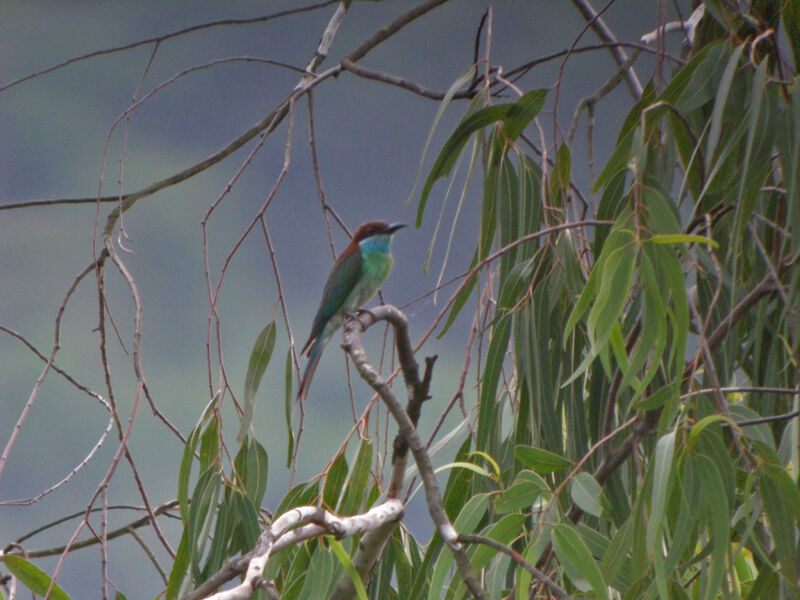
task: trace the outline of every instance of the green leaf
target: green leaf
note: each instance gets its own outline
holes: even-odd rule
[[[573,462],[568,459],[558,454],[539,448],[528,446],[517,446],[514,453],[516,458],[524,465],[529,468],[538,473],[549,473],[559,471],[573,466]]]
[[[563,205],[563,198],[569,189],[571,178],[571,157],[569,149],[564,143],[558,149],[556,161],[554,167],[554,175],[551,181],[551,194],[555,199],[557,196],[557,192],[562,194],[562,200],[558,203]],[[558,186],[553,190],[552,185]]]
[[[499,478],[501,474],[501,470],[498,464],[492,456],[485,452],[477,450],[469,453],[469,456],[478,456],[482,458],[488,462],[492,467],[495,477]]]
[[[273,320],[261,331],[257,338],[250,356],[244,387],[244,408],[239,432],[237,436],[237,441],[241,441],[248,433],[254,413],[256,394],[262,377],[269,362],[273,351],[276,337],[276,328]]]
[[[213,466],[201,474],[194,489],[190,502],[189,519],[185,526],[189,537],[189,544],[193,577],[198,580],[200,576],[199,566],[206,546],[209,541],[208,535],[214,520],[214,511],[222,489],[222,483],[220,474],[217,468]]]
[[[478,281],[478,272],[469,277],[463,288],[453,302],[453,303],[447,318],[441,330],[437,335],[437,339],[441,339],[446,333],[455,321],[456,318],[470,297]],[[470,265],[469,270],[471,271],[477,263],[477,251]]]
[[[640,276],[644,291],[644,308],[641,318],[641,334],[635,350],[631,358],[629,371],[625,375],[620,386],[621,390],[632,381],[636,392],[630,401],[635,402],[646,389],[658,371],[661,364],[661,359],[667,344],[668,338],[666,310],[663,300],[663,285],[658,278],[648,252],[643,252],[640,256]],[[637,380],[637,376],[649,361],[644,374]],[[623,346],[621,338],[619,345]]]
[[[739,61],[746,44],[741,44],[734,50],[729,59],[724,72],[717,88],[715,100],[711,118],[711,125],[707,141],[706,156],[707,160],[711,161],[719,142],[723,123],[723,115],[733,81],[733,78],[739,65]]]
[[[330,467],[328,468],[322,493],[323,499],[323,504],[333,510],[336,508],[338,501],[341,496],[346,478],[348,473],[348,467],[344,452],[340,452],[334,459]]]
[[[701,489],[703,493],[709,522],[711,545],[711,563],[706,575],[708,579],[705,589],[705,600],[711,600],[717,596],[727,569],[727,555],[730,543],[728,538],[730,531],[730,511],[720,471],[712,460],[706,456],[698,455],[692,458],[696,465],[702,484]]]
[[[499,514],[505,514],[523,510],[528,511],[535,510],[535,504],[541,496],[546,500],[550,498],[550,489],[546,481],[535,472],[526,469],[519,472],[512,485],[494,499],[494,509]]]
[[[800,492],[786,471],[774,465],[761,465],[759,484],[761,500],[770,525],[769,531],[775,548],[775,552],[780,563],[781,574],[796,587],[798,579],[797,565],[796,561],[798,554],[796,535],[797,524],[800,519]]]
[[[455,530],[461,533],[469,533],[474,532],[480,521],[485,517],[489,498],[489,494],[477,494],[468,500],[453,523]],[[445,550],[439,554],[430,577],[430,584],[428,596],[428,600],[441,600],[444,584],[453,564],[453,557],[451,552]]]
[[[372,462],[373,446],[371,440],[364,438],[361,442],[357,456],[350,473],[349,479],[342,499],[338,508],[339,515],[351,515],[359,513],[365,500],[365,491],[369,478]]]
[[[631,233],[623,228],[628,218],[628,214],[624,213],[618,217],[617,222],[609,234],[603,247],[602,251],[593,268],[581,294],[571,311],[564,329],[563,343],[564,348],[573,329],[598,295],[605,274],[606,264],[612,256],[617,254],[633,241]]]
[[[413,580],[413,566],[407,555],[403,540],[402,528],[398,527],[393,533],[390,543],[394,553],[394,566],[396,574],[397,587],[398,595],[402,598],[408,598],[411,590],[410,584]]]
[[[765,423],[751,425],[739,429],[747,437],[763,444],[774,452],[775,450],[775,442],[769,424]],[[740,404],[730,404],[728,407],[730,413],[735,422],[758,419],[761,415],[747,406]]]
[[[3,560],[10,573],[14,576],[33,593],[39,595],[44,596],[52,585],[49,597],[53,600],[70,600],[70,596],[43,571],[38,567],[20,556],[12,555],[4,555]]]
[[[618,529],[607,548],[600,564],[601,571],[605,574],[605,579],[616,586],[619,585],[618,579],[625,578],[628,585],[631,585],[628,579],[634,575],[631,571],[631,568],[629,556],[633,548],[632,542],[633,534],[633,528],[632,523],[629,519]]]
[[[658,439],[656,447],[652,470],[653,489],[651,495],[651,514],[647,525],[646,544],[648,553],[652,558],[655,571],[658,590],[662,598],[667,598],[665,574],[663,570],[663,555],[661,546],[663,533],[662,529],[666,508],[667,495],[670,485],[670,475],[674,452],[675,430]]]
[[[329,544],[334,555],[339,561],[345,569],[353,583],[359,600],[368,600],[367,593],[362,581],[349,556],[341,544],[336,539],[331,536],[326,536],[326,539]]]
[[[567,575],[575,586],[583,592],[593,591],[597,598],[608,598],[606,583],[600,570],[591,553],[573,525],[566,523],[558,523],[552,527],[550,537],[556,554]]]
[[[499,320],[493,329],[483,369],[483,375],[481,383],[476,447],[480,449],[492,453],[496,453],[499,442],[499,417],[497,391],[506,354],[508,350],[511,328],[511,318],[507,316]]]
[[[592,191],[596,192],[609,184],[616,175],[627,168],[632,143],[635,132],[639,125],[642,110],[653,102],[653,92],[652,87],[649,83],[639,102],[631,109],[621,127],[614,150],[602,172],[598,176],[592,187]]]
[[[607,342],[614,326],[618,321],[628,300],[629,292],[634,275],[637,250],[632,244],[626,244],[610,254],[608,260],[604,262],[597,295],[587,318],[587,330],[593,351],[596,355]]]
[[[578,472],[572,482],[570,488],[570,494],[573,501],[580,509],[589,514],[595,516],[600,516],[602,512],[601,498],[602,494],[602,489],[595,479],[589,473],[583,472]]]
[[[445,143],[437,158],[423,187],[417,213],[416,227],[420,227],[428,197],[434,183],[439,179],[449,175],[467,141],[477,131],[493,123],[503,119],[507,116],[512,105],[508,104],[485,107],[464,118]]]
[[[504,134],[511,142],[515,141],[521,134],[530,122],[540,111],[544,104],[547,94],[547,89],[539,89],[528,92],[521,97],[509,109],[502,128]]]
[[[292,459],[294,452],[294,446],[295,440],[291,422],[293,406],[293,396],[292,392],[293,382],[293,373],[292,352],[291,347],[287,352],[285,364],[284,378],[285,392],[284,404],[285,416],[285,421],[287,436],[287,454],[286,467],[290,469]]]
[[[165,600],[175,600],[179,595],[181,587],[185,579],[188,574],[191,561],[191,553],[189,541],[189,532],[184,528],[169,576],[165,596]]]
[[[301,483],[297,485],[288,492],[280,503],[274,514],[280,516],[294,507],[315,504],[317,503],[319,495],[319,480]]]
[[[305,576],[300,578],[305,580],[301,592],[298,596],[304,600],[325,600],[328,596],[328,591],[332,584],[335,568],[334,558],[328,550],[318,545],[312,554],[310,562],[304,570]],[[332,543],[331,549],[338,559],[339,557]],[[345,561],[349,562],[346,552],[342,549]],[[331,541],[328,537],[327,541]]]
[[[523,514],[511,514],[503,517],[497,522],[487,528],[483,535],[504,545],[508,546],[524,532],[524,523],[527,517]],[[479,545],[471,558],[471,562],[474,569],[479,570],[483,569],[499,551],[484,545]]]
[[[707,245],[713,248],[718,248],[719,246],[717,242],[710,238],[704,236],[691,234],[659,234],[651,236],[648,241],[655,244],[668,244],[672,245],[698,243]]]
[[[455,461],[436,468],[433,472],[437,473],[455,468],[459,468],[468,470],[488,478],[493,478],[492,474],[487,470],[485,468],[470,462],[460,461]]]
[[[786,35],[786,39],[790,46],[793,56],[795,65],[800,65],[800,3],[796,0],[791,0],[782,4],[782,16],[781,20],[783,23]]]
[[[705,428],[715,423],[723,422],[735,427],[735,423],[730,418],[725,415],[719,414],[712,414],[702,419],[695,424],[690,432],[687,442],[687,446],[693,448],[697,443],[698,438]]]
[[[670,401],[678,398],[680,390],[680,386],[679,382],[674,382],[665,385],[649,396],[642,399],[635,403],[634,407],[636,410],[645,411],[659,408]]]
[[[433,120],[420,157],[420,162],[414,184],[406,204],[408,204],[415,195],[422,173],[424,161],[436,130],[446,110],[449,106],[455,94],[465,85],[470,82],[475,73],[475,65],[472,65],[463,73],[457,78],[447,91],[439,105]],[[419,222],[416,226],[419,227]]]
[[[248,447],[247,456],[247,469],[246,490],[247,496],[255,506],[260,506],[263,500],[267,485],[268,477],[268,456],[264,447],[255,440],[252,440]]]
[[[523,555],[524,560],[529,564],[536,564],[546,546],[549,539],[549,528],[546,524],[543,528],[542,535],[532,543],[528,544]],[[517,582],[515,600],[530,600],[529,592],[529,588],[532,578],[531,572],[524,568],[518,568],[516,571],[516,580]]]
[[[216,395],[204,410],[198,423],[188,437],[184,447],[179,473],[177,497],[182,521],[186,523],[188,519],[189,505],[188,496],[189,480],[191,475],[193,463],[197,447],[204,435],[203,431],[212,430],[213,435],[216,435],[216,420],[214,412],[220,395]],[[208,467],[201,465],[201,470]]]

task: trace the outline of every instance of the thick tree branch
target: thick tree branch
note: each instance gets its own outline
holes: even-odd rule
[[[249,556],[245,578],[239,585],[206,597],[210,600],[247,600],[252,596],[256,589],[271,585],[262,578],[267,561],[274,553],[288,546],[279,542],[286,536],[295,544],[306,538],[291,534],[308,526],[316,535],[331,534],[338,538],[354,536],[389,523],[393,523],[402,518],[404,507],[402,502],[390,499],[361,515],[346,517],[339,517],[321,508],[313,506],[295,507],[277,518],[262,533],[255,549]],[[192,600],[204,597],[210,580],[186,596],[182,600]]]
[[[407,320],[404,314],[394,306],[384,305],[365,313],[359,319],[351,319],[344,325],[344,349],[349,354],[362,378],[378,393],[393,416],[414,457],[424,485],[429,513],[439,532],[452,553],[459,572],[473,596],[481,600],[487,597],[473,574],[471,565],[463,547],[458,540],[458,535],[449,520],[443,506],[439,485],[426,449],[409,417],[386,382],[377,372],[368,360],[360,339],[360,334],[377,320],[386,320],[394,326],[396,331],[407,328]]]
[[[407,323],[404,319],[395,325],[395,340],[400,364],[407,390],[408,398],[406,413],[415,428],[420,417],[422,403],[429,398],[429,391],[435,357],[426,357],[426,368],[424,377],[420,381],[418,364],[415,357],[408,331]],[[361,577],[366,580],[380,557],[385,544],[391,536],[396,523],[387,523],[386,527],[373,529],[364,535],[352,560],[354,566]],[[404,436],[399,432],[394,441],[391,464],[392,468],[390,483],[386,496],[390,499],[399,499],[402,493],[409,446]],[[339,583],[331,598],[335,600],[342,600],[353,598],[356,592],[352,580],[345,576]],[[360,323],[364,330],[374,323],[375,311],[362,311],[365,320]]]

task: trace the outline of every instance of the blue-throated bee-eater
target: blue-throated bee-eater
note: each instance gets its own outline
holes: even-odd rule
[[[310,335],[300,354],[307,352],[307,356],[309,360],[301,380],[298,392],[298,400],[306,398],[311,380],[318,364],[323,350],[336,330],[343,325],[345,316],[360,308],[373,297],[390,272],[394,261],[390,253],[392,234],[407,225],[401,223],[391,224],[385,221],[371,221],[360,226],[353,237],[351,242],[334,263],[324,288],[321,302],[313,322]]]

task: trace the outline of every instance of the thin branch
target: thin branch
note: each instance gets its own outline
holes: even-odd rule
[[[416,82],[391,74],[364,67],[345,58],[341,64],[344,70],[366,79],[377,81],[398,87],[409,91],[422,97],[434,100],[443,100],[447,93],[432,89]],[[474,97],[476,92],[470,89],[466,89],[457,92],[451,96],[455,99],[470,99]]]
[[[27,75],[0,86],[0,93],[5,91],[24,82],[34,79],[76,63],[93,58],[126,51],[148,45],[157,44],[173,38],[212,28],[233,25],[245,25],[265,22],[288,16],[317,10],[333,4],[340,0],[326,0],[326,1],[307,6],[280,11],[269,15],[245,19],[231,19],[221,20],[195,25],[179,30],[158,36],[111,48],[95,51],[66,60],[36,72]]]
[[[611,77],[591,95],[584,98],[580,101],[576,107],[567,137],[567,146],[572,147],[580,116],[585,108],[589,110],[594,110],[596,104],[618,86],[621,81],[630,70],[633,64],[638,58],[640,50],[636,48]]]
[[[568,55],[614,48],[627,48],[650,54],[656,54],[659,52],[643,44],[626,42],[608,42],[610,43],[592,44],[561,50],[532,60],[507,71],[505,76],[513,81],[516,81],[525,75],[533,68],[537,66]],[[678,64],[683,64],[685,61],[677,57],[671,56],[670,58]]]
[[[32,505],[51,493],[57,490],[67,483],[82,469],[91,461],[100,449],[114,427],[115,421],[112,415],[105,429],[88,453],[69,473],[60,480],[46,489],[34,496],[22,499],[5,501],[0,501],[0,506],[27,506]]]
[[[555,598],[562,600],[574,600],[574,598],[568,594],[542,572],[533,565],[529,563],[517,552],[511,548],[495,540],[484,536],[472,534],[459,534],[459,541],[465,543],[482,544],[504,553],[525,569],[538,581],[547,587]]]
[[[68,303],[80,282],[96,268],[94,262],[81,271],[73,280],[57,310],[54,331],[54,340],[50,355],[36,381],[7,442],[0,459],[0,476],[1,476],[10,453],[23,426],[38,396],[43,383],[49,372],[55,360],[56,355],[60,349],[61,322]]]
[[[573,4],[586,20],[588,24],[602,41],[609,44],[609,50],[618,66],[624,65],[628,59],[627,55],[620,45],[618,45],[616,37],[601,17],[602,13],[616,0],[611,0],[604,9],[598,12],[593,8],[588,0],[572,0]],[[643,88],[634,69],[631,68],[625,72],[625,80],[631,94],[637,100],[642,96]]]
[[[787,420],[797,417],[800,417],[800,409],[789,413],[768,416],[760,418],[750,419],[751,420],[736,421],[735,424],[740,427],[751,426],[768,423]],[[796,394],[800,392],[795,392]]]

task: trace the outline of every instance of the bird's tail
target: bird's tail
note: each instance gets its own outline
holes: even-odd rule
[[[321,357],[322,343],[321,345],[317,339],[313,344],[309,353],[309,360],[306,366],[305,370],[301,379],[297,397],[297,401],[305,400],[308,394],[310,383]]]

